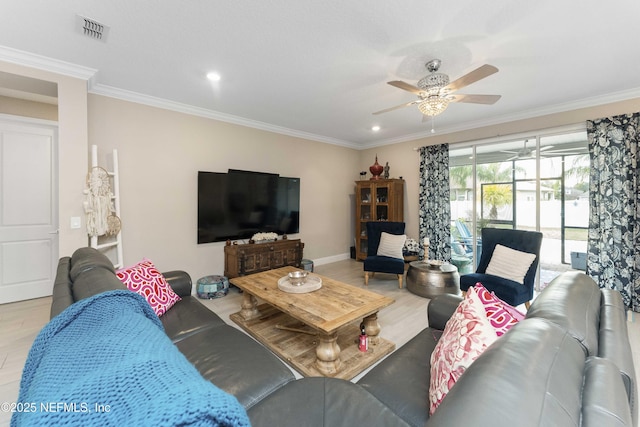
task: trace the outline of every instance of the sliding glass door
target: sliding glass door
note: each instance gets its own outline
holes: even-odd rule
[[[549,135],[532,135],[528,137],[487,143],[480,143],[450,148],[450,160],[452,259],[462,273],[474,271],[481,252],[480,230],[484,227],[491,227],[541,231],[544,235],[540,263],[539,286],[543,287],[559,273],[571,268],[583,269],[583,263],[586,252],[586,234],[588,223],[588,176],[589,164],[586,134],[583,130]]]

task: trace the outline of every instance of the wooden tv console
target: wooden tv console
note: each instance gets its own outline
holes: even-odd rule
[[[227,244],[224,248],[225,259],[224,270],[224,275],[229,278],[237,277],[269,270],[286,266],[290,266],[301,268],[304,244],[298,239],[284,239],[275,241],[262,243],[244,244]]]

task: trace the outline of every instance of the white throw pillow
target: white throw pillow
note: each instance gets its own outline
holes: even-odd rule
[[[525,275],[536,258],[535,254],[528,253],[509,248],[498,244],[495,248],[490,261],[486,269],[485,273],[509,279],[519,283],[523,283]]]
[[[403,250],[404,244],[406,240],[406,235],[396,235],[382,232],[380,241],[377,252],[377,256],[385,256],[395,258],[403,258]]]

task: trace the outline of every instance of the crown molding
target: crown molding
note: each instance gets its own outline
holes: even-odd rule
[[[484,120],[478,120],[441,128],[435,133],[425,131],[388,139],[384,139],[362,144],[274,125],[267,123],[167,100],[96,83],[95,78],[98,70],[91,68],[0,45],[0,61],[33,68],[84,80],[88,81],[88,89],[91,93],[197,116],[298,138],[345,147],[357,150],[362,150],[449,134],[474,129],[554,114],[628,100],[640,97],[640,88],[611,93],[545,107],[527,110],[495,117]]]
[[[164,109],[225,122],[284,135],[355,149],[361,149],[361,146],[351,142],[287,128],[224,113],[167,100],[105,85],[99,84],[94,84],[89,86],[89,93],[100,95]]]
[[[50,72],[80,79],[90,81],[98,71],[95,69],[51,58],[36,54],[15,49],[4,46],[0,46],[0,61],[6,62],[38,69]]]
[[[515,121],[529,119],[554,114],[618,102],[636,98],[640,98],[640,88],[634,88],[634,89],[616,92],[609,94],[596,96],[550,106],[518,112],[495,117],[489,119],[466,122],[462,124],[442,128],[435,133],[427,131],[406,135],[399,137],[376,141],[361,147],[361,149],[366,149],[395,144],[438,136],[495,125],[507,123]]]

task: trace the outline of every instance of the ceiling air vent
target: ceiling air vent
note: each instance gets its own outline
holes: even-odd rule
[[[77,26],[79,31],[86,36],[98,40],[105,41],[109,31],[109,27],[94,20],[83,16],[77,15]]]

